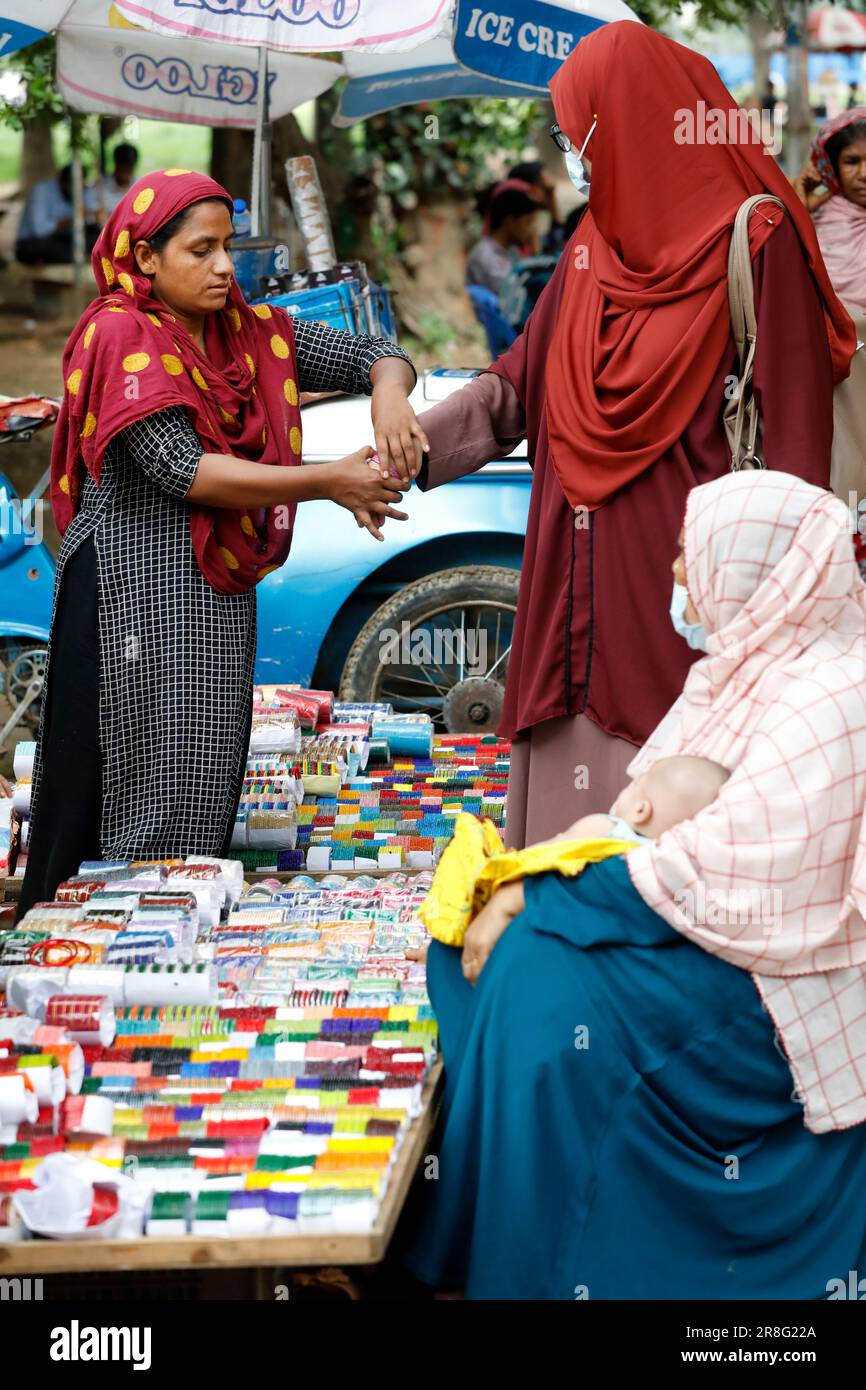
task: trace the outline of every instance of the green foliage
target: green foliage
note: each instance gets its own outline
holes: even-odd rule
[[[697,5],[688,0],[630,0],[633,9],[644,22],[656,28],[661,28],[667,20],[676,17],[688,19],[690,27],[708,29],[718,25],[741,25],[752,15],[761,14],[777,25],[783,27],[785,13],[792,7],[783,0],[739,0],[698,0]]]
[[[357,177],[369,177],[375,168],[375,180],[381,192],[391,197],[399,209],[408,210],[416,205],[418,197],[451,189],[458,197],[489,179],[489,156],[511,153],[516,157],[526,144],[534,121],[538,118],[539,103],[529,100],[499,100],[483,99],[426,102],[372,117],[350,129],[348,174]],[[336,145],[339,140],[339,157],[344,157],[345,142],[331,126],[323,123],[320,129],[320,143],[325,159],[337,157]]]
[[[19,73],[26,83],[26,92],[21,104],[0,103],[0,123],[20,131],[24,129],[27,122],[39,117],[59,118],[68,112],[63,100],[56,90],[54,74],[55,48],[54,36],[49,35],[29,47],[11,55],[0,63],[0,71]]]

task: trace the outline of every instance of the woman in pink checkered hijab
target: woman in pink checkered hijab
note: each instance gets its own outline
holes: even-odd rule
[[[525,880],[518,912],[491,951],[474,990],[461,976],[459,951],[433,941],[428,956],[428,986],[439,1024],[447,1083],[439,1148],[439,1182],[425,1184],[425,1209],[410,1260],[425,1282],[464,1289],[470,1297],[819,1299],[851,1296],[849,1270],[866,1279],[866,594],[853,556],[848,508],[829,493],[779,471],[732,474],[691,491],[683,527],[683,558],[674,569],[689,591],[689,621],[706,629],[706,654],[689,672],[682,695],[628,770],[634,776],[660,756],[689,753],[719,761],[731,773],[713,802],[648,845],[590,866],[575,880],[553,873]]]

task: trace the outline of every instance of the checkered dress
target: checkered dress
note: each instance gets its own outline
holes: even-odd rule
[[[98,565],[100,650],[100,737],[103,759],[101,853],[108,858],[181,856],[219,853],[233,821],[246,754],[256,640],[256,590],[237,595],[217,593],[202,577],[192,550],[185,499],[204,450],[183,407],[172,407],[135,422],[114,439],[106,452],[99,486],[86,476],[77,514],[63,537],[57,564],[54,612],[66,562],[85,538],[93,535]],[[306,391],[337,390],[371,395],[370,369],[380,357],[407,355],[389,341],[332,329],[322,324],[295,321],[299,388]],[[33,778],[31,817],[35,817],[41,773],[41,727]]]

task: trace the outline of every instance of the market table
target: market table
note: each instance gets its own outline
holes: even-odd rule
[[[31,1240],[0,1245],[0,1276],[90,1272],[102,1270],[147,1270],[189,1268],[245,1268],[263,1266],[302,1268],[325,1265],[357,1266],[378,1264],[385,1256],[418,1166],[424,1158],[440,1103],[442,1061],[434,1063],[423,1089],[421,1114],[412,1122],[394,1167],[375,1225],[369,1233],[348,1235],[309,1233],[294,1236],[218,1237],[181,1236],[170,1238],[142,1237],[129,1240]]]

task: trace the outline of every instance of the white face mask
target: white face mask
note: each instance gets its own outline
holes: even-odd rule
[[[565,154],[565,162],[568,175],[578,192],[587,196],[590,184],[590,179],[583,163],[582,158],[597,123],[597,117],[593,122],[579,150],[569,149]]]
[[[581,157],[573,149],[566,152],[565,157],[566,168],[570,179],[579,193],[588,193],[589,187],[589,179],[586,173]]]

